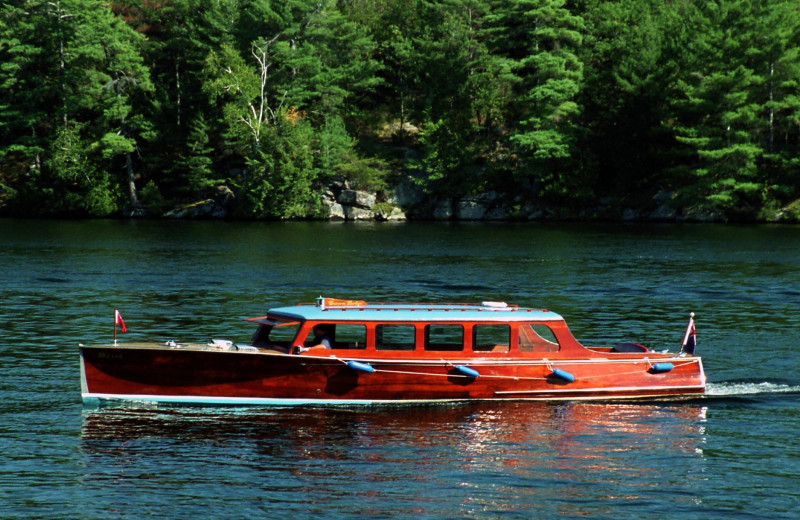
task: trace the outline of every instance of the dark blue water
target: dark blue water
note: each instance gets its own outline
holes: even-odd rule
[[[800,507],[800,381],[798,351],[800,331],[800,228],[773,226],[472,225],[165,222],[57,222],[0,220],[0,518],[478,518],[797,518]],[[259,315],[272,306],[312,300],[319,295],[375,300],[464,301],[498,300],[553,309],[566,317],[578,339],[593,345],[634,339],[656,349],[678,349],[690,312],[696,312],[698,344],[710,382],[706,399],[679,403],[494,403],[464,406],[341,410],[310,409],[86,408],[80,402],[77,343],[109,342],[113,334],[113,308],[119,308],[130,331],[119,339],[202,341],[217,337],[246,342],[252,329],[239,318]]]

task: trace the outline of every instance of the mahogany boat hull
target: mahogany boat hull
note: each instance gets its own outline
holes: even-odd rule
[[[333,356],[329,354],[300,356],[269,351],[245,352],[142,346],[81,346],[82,397],[86,403],[110,401],[144,401],[166,403],[255,405],[342,405],[447,402],[488,400],[587,400],[684,398],[703,393],[706,380],[701,359],[693,356],[634,355],[616,354],[582,359],[558,358],[548,359],[448,358],[417,360]],[[672,364],[667,371],[654,370],[654,364]],[[575,378],[571,382],[563,377],[564,372]],[[469,370],[460,370],[458,366],[468,366]]]

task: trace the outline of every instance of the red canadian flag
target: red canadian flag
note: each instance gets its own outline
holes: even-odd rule
[[[121,331],[123,332],[127,332],[126,327],[121,315],[118,310],[115,309],[115,331],[118,323],[121,327]]]
[[[117,324],[121,325],[121,330],[123,333],[127,330],[124,322],[121,315],[117,309],[115,309],[114,326],[114,346],[118,345],[117,344]]]

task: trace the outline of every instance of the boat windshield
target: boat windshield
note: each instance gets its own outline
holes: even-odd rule
[[[560,346],[556,337],[552,330],[547,325],[541,324],[532,324],[526,323],[519,326],[519,349],[523,352],[556,352],[560,350]]]
[[[263,348],[266,347],[282,347],[288,349],[297,334],[301,322],[297,321],[286,321],[272,319],[259,321],[260,324],[250,343],[254,346]]]

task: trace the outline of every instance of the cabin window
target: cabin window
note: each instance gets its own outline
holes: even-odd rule
[[[337,324],[329,323],[316,324],[326,331],[326,335],[331,344],[331,348],[338,349],[366,349],[366,326],[362,324],[357,324],[339,323]],[[313,346],[320,343],[315,339],[313,328],[308,335],[304,344],[307,346]]]
[[[519,327],[519,345],[520,351],[527,352],[555,352],[560,350],[560,346],[554,333],[547,325],[541,324],[521,324]]]
[[[478,352],[508,352],[510,341],[510,326],[502,324],[490,324],[488,325],[475,325],[473,328],[473,351]]]
[[[425,326],[425,350],[434,351],[459,351],[463,350],[463,327],[460,325],[446,325],[433,324]]]
[[[337,324],[334,331],[334,348],[355,349],[366,349],[366,326],[362,324]]]
[[[411,351],[415,349],[415,326],[406,324],[378,324],[375,329],[375,345],[377,350],[388,350]]]
[[[296,335],[300,326],[300,322],[277,322],[276,325],[261,324],[258,328],[251,341],[252,345],[258,347],[268,347],[272,346],[289,347]]]

